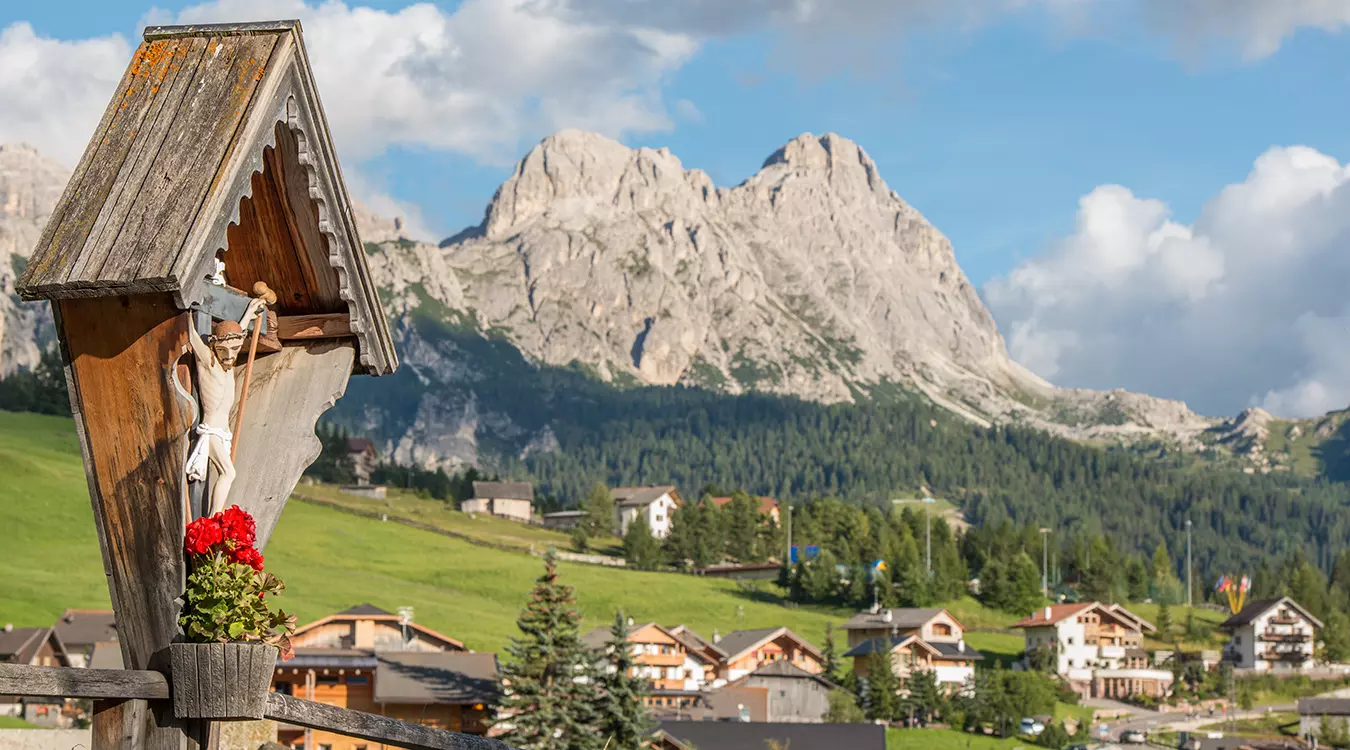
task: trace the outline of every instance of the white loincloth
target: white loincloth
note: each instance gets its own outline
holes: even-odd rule
[[[204,481],[207,475],[208,455],[208,445],[212,436],[222,439],[227,455],[231,447],[232,433],[226,429],[216,428],[203,424],[198,424],[195,429],[198,437],[187,460],[186,474],[189,481]]]

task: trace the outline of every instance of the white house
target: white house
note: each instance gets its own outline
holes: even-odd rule
[[[1011,627],[1023,629],[1028,661],[1037,650],[1052,649],[1055,661],[1055,672],[1064,678],[1073,689],[1085,696],[1118,698],[1139,695],[1162,698],[1170,689],[1173,678],[1171,671],[1148,668],[1148,655],[1142,648],[1143,631],[1155,631],[1154,626],[1118,605],[1087,602],[1043,607]]]
[[[1224,651],[1224,658],[1232,662],[1236,668],[1280,671],[1309,669],[1315,665],[1314,656],[1317,631],[1323,624],[1292,599],[1283,597],[1253,601],[1219,626],[1230,632],[1230,640]]]
[[[620,534],[626,534],[630,525],[639,515],[643,515],[656,538],[663,538],[669,534],[672,523],[672,516],[675,510],[684,504],[675,486],[653,486],[651,487],[622,487],[613,489],[611,493],[615,503],[616,522]]]

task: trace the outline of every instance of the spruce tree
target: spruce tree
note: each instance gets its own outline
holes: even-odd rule
[[[512,638],[505,650],[508,657],[502,667],[503,696],[501,700],[498,722],[505,730],[500,739],[519,750],[598,750],[601,746],[595,709],[597,702],[594,657],[579,638],[580,619],[572,587],[559,582],[556,557],[551,549],[545,556],[545,572],[537,581],[530,598],[517,620],[521,636]]]
[[[878,650],[874,651],[869,660],[864,696],[866,705],[865,711],[868,719],[887,721],[893,720],[896,716],[898,700],[897,695],[899,685],[898,680],[893,671],[889,652],[885,650],[885,641],[876,643]]]
[[[643,514],[639,513],[630,524],[623,540],[624,557],[629,565],[641,570],[653,570],[661,564],[662,549],[659,541],[653,537],[651,528]]]
[[[827,622],[826,626],[822,658],[823,674],[824,678],[838,685],[840,666],[834,636],[832,623]]]
[[[633,674],[634,664],[632,648],[628,641],[628,627],[623,613],[620,609],[616,614],[606,655],[604,668],[599,679],[599,711],[601,741],[606,743],[606,750],[642,750],[650,733],[650,721],[643,699],[645,688],[643,681]]]
[[[1165,599],[1159,605],[1156,627],[1157,627],[1157,638],[1164,642],[1172,642],[1172,638],[1171,633],[1173,624],[1169,605]]]
[[[758,550],[760,516],[756,501],[744,492],[739,490],[734,493],[725,510],[726,528],[726,554],[742,563],[756,562],[763,559]]]

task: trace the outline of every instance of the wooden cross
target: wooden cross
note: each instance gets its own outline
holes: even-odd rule
[[[0,695],[94,698],[93,750],[192,750],[213,745],[218,722],[174,719],[169,659],[170,645],[185,640],[178,622],[185,584],[184,527],[201,510],[201,482],[188,482],[186,464],[199,406],[190,329],[229,314],[262,281],[275,292],[276,334],[272,347],[252,346],[244,377],[235,377],[235,413],[208,427],[242,433],[226,500],[252,514],[257,524],[257,548],[262,550],[300,474],[320,453],[315,420],[342,395],[352,372],[378,376],[395,371],[397,356],[365,256],[304,47],[298,21],[148,28],[16,287],[23,299],[51,301],[126,671],[79,670],[0,664]],[[269,693],[266,717],[411,748],[501,749],[501,743]],[[247,412],[239,407],[245,379],[249,381]]]

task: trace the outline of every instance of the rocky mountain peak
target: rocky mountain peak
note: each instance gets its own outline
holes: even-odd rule
[[[795,138],[766,158],[761,168],[762,179],[771,179],[774,174],[783,172],[800,176],[812,173],[820,173],[833,189],[852,195],[859,195],[869,192],[883,199],[899,199],[888,188],[881,178],[875,163],[865,151],[853,141],[831,132],[820,136],[807,133]]]
[[[541,141],[519,162],[512,176],[499,188],[488,209],[484,227],[487,238],[502,239],[546,214],[561,220],[611,217],[671,204],[716,204],[716,194],[710,178],[700,170],[686,171],[680,161],[667,149],[631,148],[600,134],[566,129]]]

